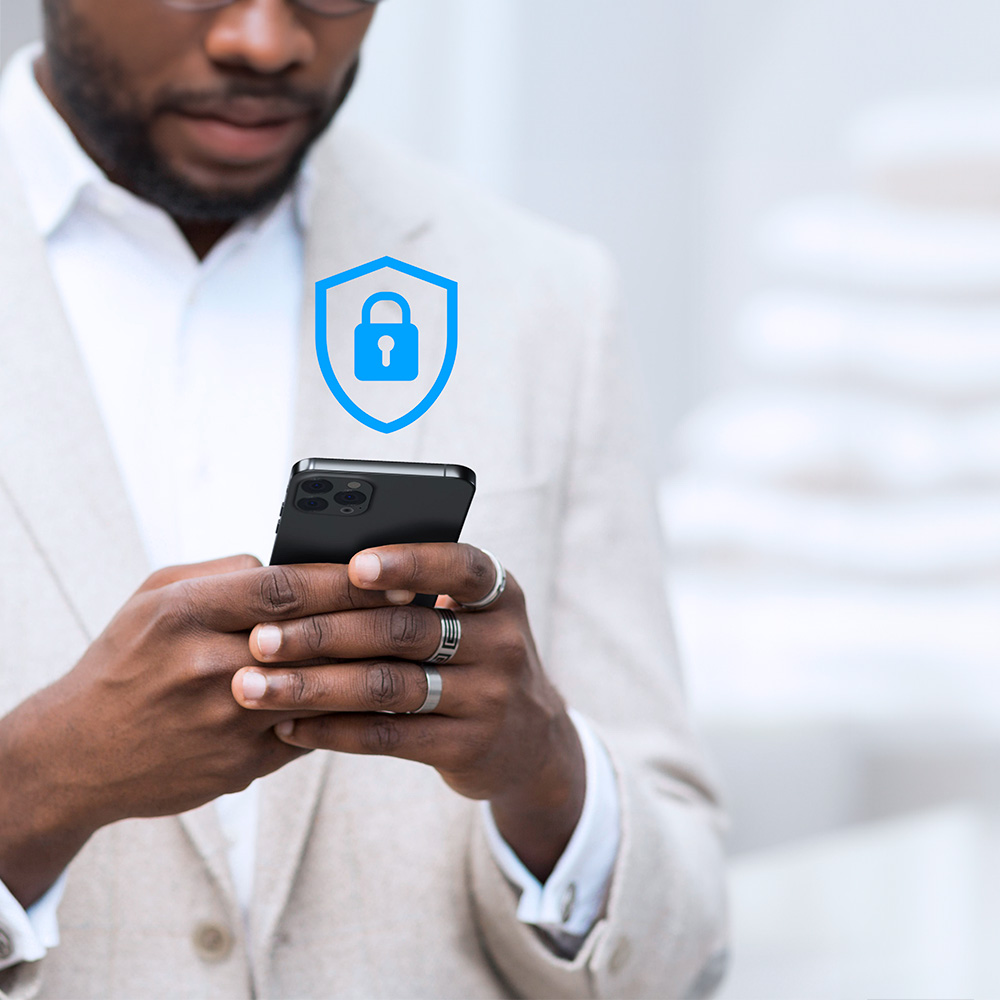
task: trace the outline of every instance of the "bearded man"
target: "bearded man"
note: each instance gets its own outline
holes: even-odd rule
[[[600,249],[331,122],[351,87],[374,8],[371,0],[45,0],[45,42],[14,57],[0,88],[0,554],[0,678],[0,989],[6,998],[663,997],[708,995],[721,975],[724,938],[719,813],[685,713],[662,587],[653,497],[614,317],[614,274]],[[387,436],[355,422],[332,399],[311,352],[313,283],[385,254],[455,277],[463,287],[463,345],[448,390],[418,423]],[[326,456],[459,463],[478,470],[480,487],[461,544],[390,546],[359,553],[348,565],[261,566],[276,502],[293,459]],[[437,695],[425,665],[441,642],[439,612],[409,603],[415,593],[444,594],[463,630]]]

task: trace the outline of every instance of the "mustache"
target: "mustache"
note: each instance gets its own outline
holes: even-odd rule
[[[241,106],[264,106],[278,117],[317,116],[324,113],[330,106],[330,96],[322,92],[302,89],[283,81],[265,80],[240,80],[212,90],[175,90],[160,96],[155,103],[155,112],[173,112],[199,117],[210,117]]]

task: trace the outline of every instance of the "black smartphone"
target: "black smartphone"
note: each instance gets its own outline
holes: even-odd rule
[[[325,562],[346,564],[360,550],[381,545],[429,542],[457,542],[475,491],[475,472],[463,466],[308,458],[294,465],[277,525],[270,565]],[[420,594],[413,603],[432,607],[437,596]]]

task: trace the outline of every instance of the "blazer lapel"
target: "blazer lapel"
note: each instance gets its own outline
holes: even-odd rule
[[[4,152],[0,150],[0,288],[0,334],[3,344],[0,384],[5,413],[19,416],[0,425],[0,477],[39,549],[43,552],[67,602],[88,640],[95,637],[148,572],[148,564],[82,360],[59,302],[59,296],[49,270],[45,248],[20,197],[20,185]],[[46,502],[47,483],[54,484],[49,497],[59,496],[59,504]]]
[[[349,129],[339,129],[316,147],[307,174],[313,179],[307,210],[307,228],[297,407],[295,425],[296,459],[313,456],[381,460],[417,460],[422,436],[420,421],[388,436],[363,425],[344,411],[327,386],[320,371],[315,348],[315,282],[385,255],[407,257],[430,228],[431,206],[409,204],[394,188],[385,173],[387,155],[380,147],[373,149],[369,140]],[[345,330],[352,332],[359,318],[338,317]]]
[[[315,354],[314,282],[384,255],[404,256],[430,225],[426,211],[410,206],[392,206],[389,190],[382,199],[377,180],[378,160],[369,162],[363,142],[347,132],[321,144],[312,155],[311,172],[317,180],[310,197],[305,254],[305,283],[299,345],[299,371],[294,434],[294,461],[308,457],[358,458],[405,461],[419,460],[423,434],[419,423],[387,436],[361,424],[343,410],[326,385]],[[265,963],[302,858],[324,781],[336,781],[336,755],[317,750],[261,781],[252,935],[256,982],[266,983]]]
[[[7,292],[0,297],[0,335],[3,343],[0,383],[5,412],[21,414],[17,420],[0,424],[0,478],[45,558],[88,643],[93,640],[149,572],[149,565],[89,381],[50,272],[45,247],[18,193],[21,185],[0,148],[0,286]],[[230,905],[235,906],[222,832],[212,804],[178,818]],[[55,482],[66,508],[44,504],[46,482]]]

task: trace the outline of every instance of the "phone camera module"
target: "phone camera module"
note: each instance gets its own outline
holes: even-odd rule
[[[365,503],[368,498],[366,494],[356,491],[340,491],[333,498],[335,503],[343,505],[359,505]]]
[[[325,510],[329,505],[327,501],[320,497],[306,497],[298,501],[297,505],[299,509],[308,512],[317,512]]]
[[[321,494],[330,492],[333,488],[333,483],[327,480],[318,479],[304,482],[302,486],[303,491],[312,494]]]

